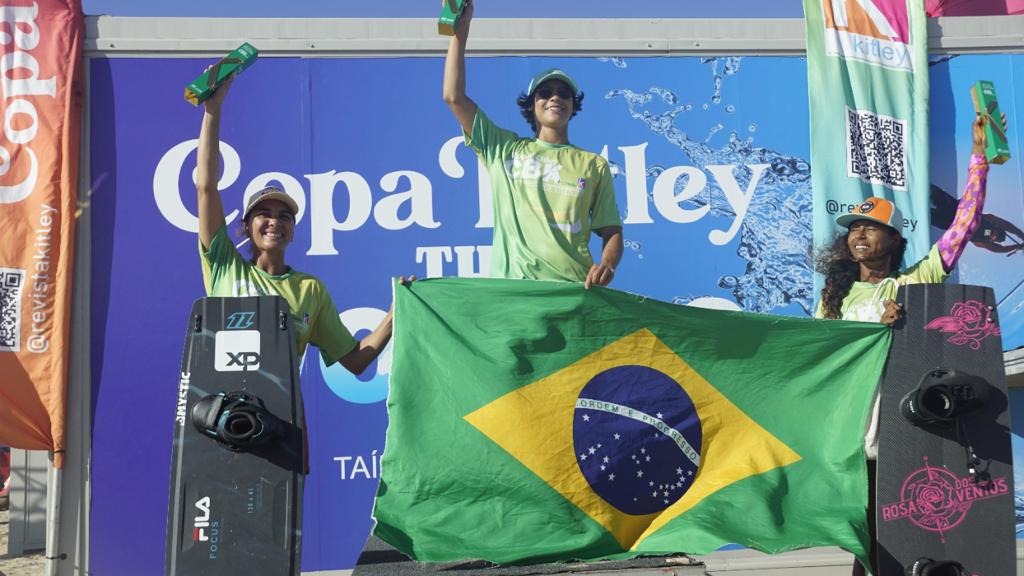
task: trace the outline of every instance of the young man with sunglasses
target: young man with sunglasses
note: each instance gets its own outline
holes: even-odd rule
[[[535,138],[525,138],[496,126],[465,92],[465,48],[473,12],[473,0],[468,0],[447,51],[444,74],[444,99],[461,125],[468,145],[475,150],[487,168],[493,192],[494,235],[491,259],[491,275],[496,277],[584,282],[585,287],[608,285],[613,279],[623,251],[622,226],[608,164],[602,156],[577,148],[569,143],[568,122],[581,108],[583,94],[569,75],[557,68],[536,74],[518,101],[523,115],[533,128]],[[601,257],[596,264],[588,247],[591,231],[604,239]]]

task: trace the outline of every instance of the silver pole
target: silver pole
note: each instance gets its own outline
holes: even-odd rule
[[[51,451],[48,461],[48,481],[46,513],[46,576],[56,576],[59,563],[59,535],[61,519],[61,496],[63,480],[62,470],[55,468],[53,464],[53,453]]]

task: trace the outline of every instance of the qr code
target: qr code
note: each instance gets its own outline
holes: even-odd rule
[[[907,125],[906,121],[866,111],[847,108],[847,142],[848,176],[858,178],[866,182],[885,185],[896,190],[906,190],[906,143]]]
[[[20,313],[22,288],[24,283],[25,271],[20,269],[0,268],[0,351],[11,351],[16,352],[20,350]]]

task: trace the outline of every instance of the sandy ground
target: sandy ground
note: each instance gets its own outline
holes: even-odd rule
[[[9,515],[6,500],[0,502],[0,550],[0,576],[42,576],[45,571],[44,551],[38,551],[27,554],[15,556],[8,555],[7,551],[8,547]]]

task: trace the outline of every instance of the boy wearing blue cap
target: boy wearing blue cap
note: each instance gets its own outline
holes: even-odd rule
[[[488,171],[494,199],[494,235],[491,259],[491,275],[495,277],[583,282],[586,287],[610,284],[623,252],[622,225],[616,202],[608,161],[598,155],[569,144],[568,127],[570,120],[581,108],[583,96],[574,80],[564,71],[553,69],[536,74],[518,100],[523,115],[534,130],[534,138],[523,138],[511,131],[497,127],[465,92],[465,48],[473,12],[473,0],[468,0],[449,45],[444,72],[444,99],[461,125],[467,144],[476,151]],[[592,231],[603,238],[602,258],[595,263],[588,246]]]

